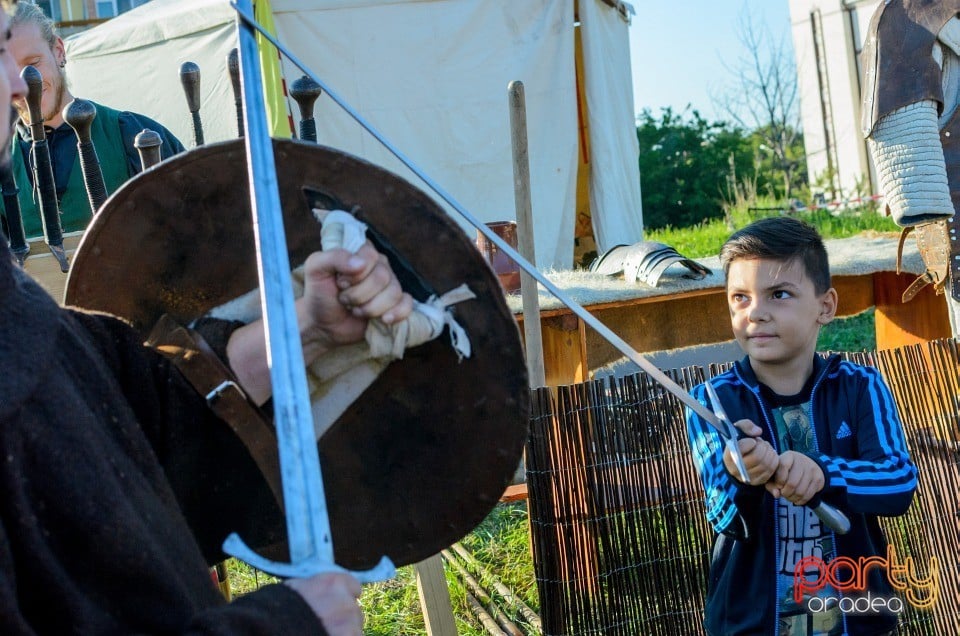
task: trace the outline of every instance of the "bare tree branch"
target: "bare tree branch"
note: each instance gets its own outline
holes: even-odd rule
[[[792,179],[800,164],[799,159],[791,156],[789,150],[802,132],[798,104],[798,85],[793,57],[784,36],[775,42],[768,29],[758,26],[755,17],[745,9],[739,16],[737,36],[745,52],[732,66],[724,61],[724,66],[734,79],[720,95],[712,97],[716,109],[724,114],[737,126],[758,136],[767,150],[772,154],[774,165],[783,173],[785,193],[789,198]]]

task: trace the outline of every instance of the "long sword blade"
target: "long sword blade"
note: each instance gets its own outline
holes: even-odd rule
[[[267,344],[267,358],[270,371],[291,561],[295,564],[304,560],[333,564],[333,547],[313,424],[299,331],[297,323],[272,142],[267,126],[260,63],[254,32],[238,20],[239,52],[244,109],[245,140],[261,296]],[[252,10],[250,0],[240,0],[245,10]]]

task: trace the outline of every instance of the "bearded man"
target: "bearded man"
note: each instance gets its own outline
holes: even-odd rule
[[[21,70],[29,64],[41,73],[43,90],[41,106],[52,163],[63,232],[83,230],[91,218],[91,211],[79,161],[76,133],[63,119],[62,111],[73,99],[64,69],[67,62],[64,44],[52,20],[36,5],[30,2],[21,2],[10,22],[11,36],[7,46]],[[97,153],[107,192],[112,193],[127,180],[141,171],[141,160],[134,144],[135,136],[145,129],[153,130],[162,136],[161,157],[165,159],[185,150],[180,141],[164,127],[152,119],[135,113],[118,111],[95,103],[96,113],[91,129],[91,137]],[[12,151],[14,176],[19,189],[19,198],[25,235],[28,239],[43,235],[38,199],[34,195],[33,172],[28,107],[24,96],[13,102],[20,116]]]

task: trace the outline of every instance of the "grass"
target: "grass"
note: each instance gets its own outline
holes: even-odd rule
[[[696,226],[684,228],[669,227],[647,231],[645,238],[672,246],[680,253],[690,258],[697,258],[717,255],[722,245],[732,232],[762,217],[771,216],[770,212],[759,213],[751,212],[749,208],[742,207],[729,212],[725,218],[705,221]],[[836,212],[821,209],[796,212],[791,215],[818,228],[824,239],[845,238],[865,233],[899,234],[899,229],[890,218],[877,213],[873,205]]]
[[[461,543],[487,570],[486,576],[476,571],[470,572],[493,595],[491,577],[495,577],[536,612],[540,609],[530,548],[526,504],[520,503],[498,505],[474,531],[462,539]],[[366,636],[409,636],[426,634],[416,586],[414,569],[408,566],[399,569],[397,577],[389,581],[365,586],[361,601],[366,619],[364,631]],[[693,258],[715,255],[732,231],[760,217],[747,208],[729,212],[727,218],[709,221],[692,228],[668,228],[648,232],[646,239],[670,244],[684,255]],[[825,238],[842,238],[864,233],[897,233],[897,227],[889,219],[878,215],[871,207],[838,213],[823,211],[799,212],[795,216],[816,226]],[[822,329],[818,345],[820,351],[859,351],[875,349],[874,320],[873,311],[869,310],[856,316],[836,320]],[[453,568],[447,565],[445,571],[458,633],[462,636],[488,636],[469,608],[464,585]],[[231,559],[228,564],[233,592],[240,595],[277,580]],[[498,596],[496,602],[522,629],[527,627],[518,613]]]
[[[522,502],[498,505],[478,527],[459,542],[486,568],[486,575],[475,570],[470,573],[494,596],[497,604],[523,630],[529,626],[518,612],[512,611],[504,599],[493,590],[493,577],[535,611],[539,605],[529,541],[526,504]],[[410,636],[426,634],[416,584],[414,567],[399,567],[397,577],[388,581],[365,586],[360,602],[365,614],[364,636]],[[445,569],[458,636],[489,636],[473,616],[467,602],[465,586],[449,564]],[[233,595],[241,595],[278,580],[234,559],[228,559],[227,564]]]

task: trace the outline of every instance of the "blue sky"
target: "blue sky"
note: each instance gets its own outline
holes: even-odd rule
[[[715,110],[710,96],[720,94],[735,81],[735,76],[723,66],[736,67],[738,59],[747,53],[738,38],[738,26],[745,10],[758,26],[768,29],[774,41],[785,40],[791,51],[788,0],[629,0],[636,10],[630,29],[630,39],[635,111],[650,108],[656,117],[663,106],[672,106],[675,111],[682,110],[688,102],[710,121],[722,118],[721,113]]]

